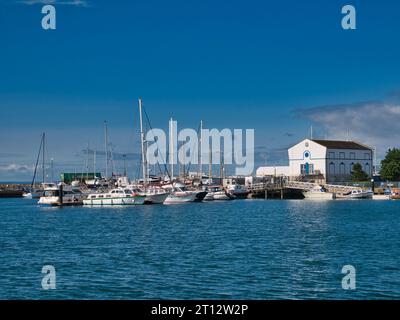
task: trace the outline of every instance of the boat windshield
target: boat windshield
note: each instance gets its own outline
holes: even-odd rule
[[[44,196],[47,197],[58,197],[59,195],[59,191],[57,190],[47,190],[46,192],[45,190]]]
[[[180,186],[175,188],[178,189],[176,190],[183,192],[187,191],[187,188],[184,186]]]

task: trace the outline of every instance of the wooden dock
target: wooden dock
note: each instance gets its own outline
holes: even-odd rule
[[[304,198],[303,194],[301,189],[296,189],[286,188],[284,183],[277,182],[279,183],[259,183],[251,185],[248,189],[250,191],[249,198],[256,199],[300,199]]]

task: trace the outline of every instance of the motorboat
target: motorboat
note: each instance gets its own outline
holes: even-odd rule
[[[149,187],[140,189],[136,189],[140,195],[146,196],[145,197],[145,204],[163,204],[167,198],[170,194],[171,193],[167,191],[160,187],[155,186],[151,186]]]
[[[90,188],[94,189],[96,188],[109,187],[109,182],[104,179],[105,178],[101,178],[95,177],[97,178],[86,180],[85,181],[85,185]],[[73,184],[78,184],[79,186],[80,182],[78,181],[74,181]],[[120,187],[123,185],[119,185]]]
[[[370,190],[354,189],[349,192],[342,194],[337,195],[338,198],[351,199],[372,199],[373,195],[373,192]]]
[[[87,197],[83,202],[84,205],[89,206],[95,206],[130,205],[139,205],[144,204],[146,197],[129,188],[116,188],[108,192],[100,193],[90,193]]]
[[[58,186],[54,184],[45,188],[44,191],[44,195],[39,199],[38,204],[43,205],[60,206],[83,205],[83,201],[87,196],[81,192],[78,188],[60,183]]]
[[[241,185],[237,184],[232,184],[227,187],[227,193],[228,193],[233,196],[237,199],[246,199],[248,196],[250,192],[249,191],[247,188]]]
[[[164,204],[175,204],[193,202],[199,202],[203,201],[203,200],[207,194],[207,191],[189,190],[184,184],[180,183],[174,183],[171,187],[171,185],[164,186],[163,188],[167,190],[169,189],[171,192],[168,196],[164,202]]]
[[[305,199],[322,200],[331,200],[336,198],[336,194],[331,192],[329,192],[322,186],[315,186],[313,189],[305,191],[303,191],[303,196],[304,194]]]
[[[207,192],[207,194],[204,200],[206,201],[219,200],[234,200],[236,197],[232,194],[228,193],[222,186],[207,186],[203,189]]]
[[[400,189],[398,188],[392,188],[391,191],[389,198],[393,200],[400,200]]]

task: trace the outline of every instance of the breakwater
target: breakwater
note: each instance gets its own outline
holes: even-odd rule
[[[31,187],[31,185],[29,184],[16,184],[10,183],[12,184],[0,184],[0,198],[13,198],[22,197],[24,190],[25,190]]]

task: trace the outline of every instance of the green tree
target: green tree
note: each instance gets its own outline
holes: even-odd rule
[[[362,170],[362,165],[359,163],[357,163],[353,165],[353,168],[351,174],[351,180],[357,182],[363,181],[367,181],[368,179],[368,174]]]
[[[393,149],[389,149],[387,153],[385,158],[381,162],[381,169],[380,173],[382,178],[386,180],[395,181],[399,181],[400,179],[400,149],[395,148]]]

